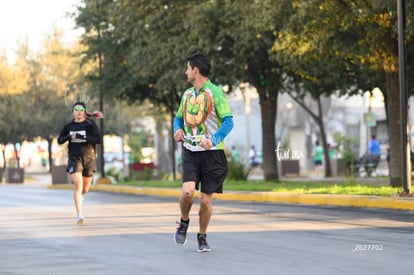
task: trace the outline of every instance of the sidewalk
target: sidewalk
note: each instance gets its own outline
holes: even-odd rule
[[[25,175],[31,179],[25,179],[25,180],[24,184],[37,185],[43,186],[47,186],[52,184],[52,178],[51,174],[44,173],[40,174],[33,174]]]
[[[414,197],[403,197],[397,196],[389,197],[373,196],[351,195],[336,195],[314,194],[303,194],[283,192],[269,192],[227,191],[225,189],[223,194],[215,194],[214,198],[220,200],[257,202],[264,203],[282,203],[291,204],[314,205],[350,207],[371,208],[376,208],[414,211]],[[156,188],[146,188],[125,186],[114,184],[109,185],[105,184],[95,184],[90,187],[92,191],[112,192],[130,194],[142,195],[165,196],[179,198],[181,191],[180,189]],[[34,184],[51,189],[73,189],[72,184],[51,184],[51,174],[30,175],[34,179],[24,183],[30,185]]]

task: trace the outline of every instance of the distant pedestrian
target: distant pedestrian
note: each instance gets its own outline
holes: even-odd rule
[[[380,155],[380,147],[379,143],[376,139],[376,136],[374,135],[372,135],[368,147],[368,152],[369,154]]]
[[[250,163],[251,167],[255,167],[258,166],[257,153],[254,145],[251,145],[251,147],[249,151],[249,155]]]
[[[328,150],[329,159],[333,159],[335,157],[336,153],[336,151],[334,147],[329,143],[327,144]]]
[[[322,147],[319,143],[319,141],[316,141],[315,144],[315,146],[313,150],[313,158],[314,164],[316,169],[320,169],[322,167],[323,159],[324,152]]]
[[[77,213],[76,224],[84,224],[86,220],[83,215],[83,197],[89,190],[92,180],[93,175],[96,170],[96,144],[102,144],[102,136],[95,122],[87,117],[92,116],[102,119],[103,115],[101,112],[97,111],[90,113],[86,111],[86,106],[84,102],[76,102],[72,107],[72,112],[74,119],[65,124],[58,137],[58,143],[61,144],[68,142],[68,164],[67,171],[70,175],[72,181],[74,185],[74,202]]]
[[[181,174],[182,170],[182,156],[181,151],[177,156],[177,163],[178,169],[180,172]]]
[[[388,171],[389,175],[390,173],[390,151],[389,147],[387,147],[386,152],[386,159]],[[412,161],[413,163],[414,159],[411,158],[411,163]],[[412,154],[411,152],[411,156],[412,158]]]
[[[239,163],[240,161],[240,156],[239,152],[235,146],[232,146],[231,155],[231,159],[233,163]]]

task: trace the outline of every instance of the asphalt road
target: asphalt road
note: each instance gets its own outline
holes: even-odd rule
[[[51,190],[44,186],[1,184],[0,189],[0,274],[204,274],[373,274],[411,274],[413,269],[414,234],[414,212],[389,210],[290,205],[220,201],[214,201],[214,213],[209,227],[208,240],[213,250],[209,253],[196,253],[195,239],[198,225],[198,200],[193,207],[187,245],[182,247],[175,245],[173,236],[179,216],[177,198],[98,192],[90,192],[85,201],[85,215],[88,223],[83,226],[76,225],[71,190]]]

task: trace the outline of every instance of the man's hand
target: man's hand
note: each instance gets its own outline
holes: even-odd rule
[[[203,139],[200,143],[199,146],[207,150],[208,150],[212,147],[213,147],[211,140],[208,138]]]
[[[185,141],[185,137],[184,132],[182,129],[178,129],[175,133],[174,136],[174,140],[177,142],[183,142]]]

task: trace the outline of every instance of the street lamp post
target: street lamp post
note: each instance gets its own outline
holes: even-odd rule
[[[249,149],[251,144],[250,139],[250,115],[251,111],[250,104],[250,98],[248,94],[248,90],[247,89],[249,85],[248,83],[241,83],[239,86],[241,90],[243,96],[244,104],[245,117],[246,121],[246,125],[245,129],[246,131],[246,146],[247,152]]]
[[[402,177],[403,181],[403,187],[404,193],[410,193],[411,185],[411,174],[409,177],[408,172],[412,169],[408,169],[407,164],[407,153],[410,149],[407,142],[407,116],[406,103],[407,99],[406,84],[406,65],[405,42],[405,28],[406,24],[405,17],[405,0],[397,0],[398,26],[398,38],[399,60],[399,78],[401,113],[401,123],[402,145],[402,155],[403,173]]]

